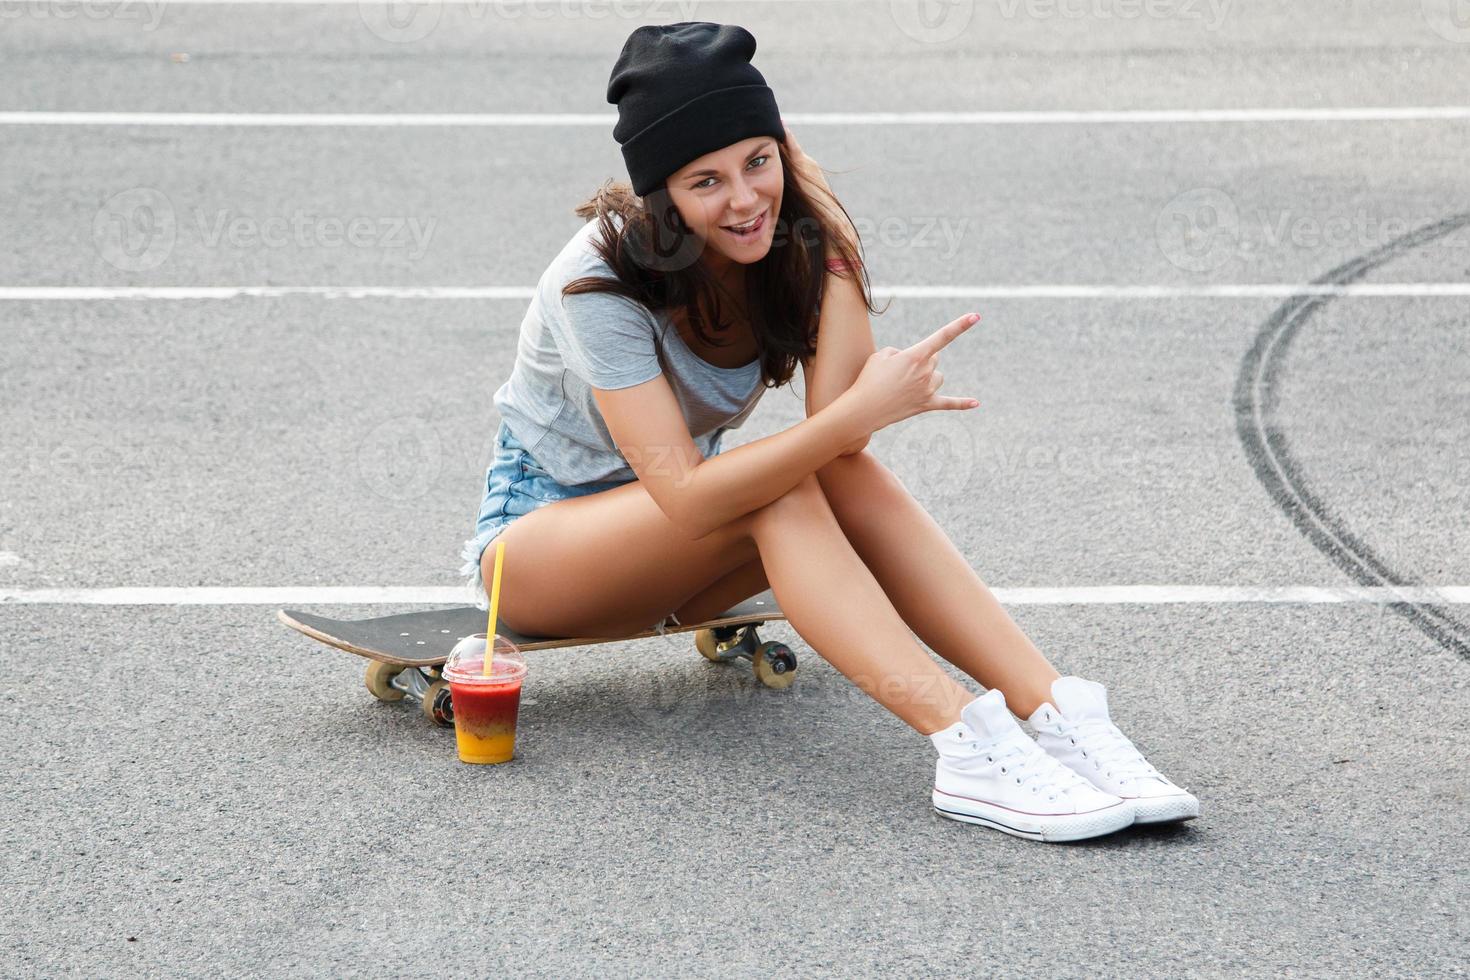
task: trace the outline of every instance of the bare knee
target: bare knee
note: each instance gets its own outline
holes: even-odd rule
[[[876,467],[886,469],[870,449],[865,449],[856,453],[838,456],[817,470],[815,474],[825,488],[828,484],[844,477],[871,471]]]
[[[907,492],[899,478],[867,449],[847,456],[840,456],[819,470],[816,475],[829,502],[839,516],[854,513],[880,512],[891,509],[896,496]]]
[[[757,531],[763,526],[775,524],[810,513],[813,506],[826,507],[826,498],[820,482],[815,474],[808,474],[786,493],[753,512],[750,516],[752,530]]]

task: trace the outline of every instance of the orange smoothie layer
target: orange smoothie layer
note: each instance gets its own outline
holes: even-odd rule
[[[456,735],[458,754],[461,761],[481,763],[495,763],[509,761],[514,757],[515,732],[511,731],[488,735],[478,735],[460,727],[456,727]]]

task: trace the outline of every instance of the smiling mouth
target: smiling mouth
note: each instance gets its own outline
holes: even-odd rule
[[[753,223],[748,223],[744,230],[739,230],[739,226],[720,226],[725,230],[729,231],[733,234],[743,236],[751,234],[763,228],[768,212],[764,212],[756,218],[752,219]]]

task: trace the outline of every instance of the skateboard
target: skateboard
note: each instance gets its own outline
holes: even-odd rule
[[[356,620],[338,620],[294,610],[280,609],[277,620],[310,638],[369,660],[365,676],[366,688],[381,702],[415,701],[429,720],[445,728],[453,725],[453,711],[447,682],[440,672],[455,644],[465,636],[485,634],[488,614],[472,605]],[[796,655],[784,643],[760,640],[757,629],[767,622],[787,620],[769,589],[708,620],[692,624],[663,623],[663,635],[694,631],[696,649],[710,661],[724,662],[742,658],[750,661],[756,678],[768,688],[783,689],[794,683],[797,667]],[[652,629],[620,637],[542,637],[521,635],[499,623],[496,632],[524,651],[593,645],[657,636],[661,631]]]

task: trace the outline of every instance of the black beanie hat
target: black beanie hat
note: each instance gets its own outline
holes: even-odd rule
[[[635,193],[641,197],[662,187],[666,178],[699,156],[760,134],[783,138],[784,130],[773,92],[750,61],[756,49],[756,39],[743,27],[705,22],[681,22],[676,24],[639,27],[628,37],[610,76],[606,100],[619,108],[613,134],[621,149]]]

